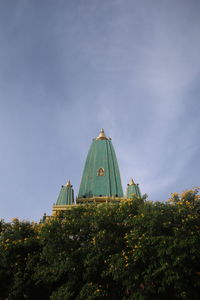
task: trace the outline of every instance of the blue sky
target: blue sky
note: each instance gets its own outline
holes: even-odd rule
[[[14,216],[22,219],[39,220],[43,213],[51,214],[52,204],[56,201],[61,185],[70,179],[77,194],[88,149],[92,141],[102,127],[112,139],[118,159],[124,191],[131,177],[140,184],[141,191],[148,194],[150,200],[166,200],[172,192],[180,192],[186,189],[199,186],[199,176],[200,162],[199,158],[200,142],[199,136],[200,116],[200,2],[192,0],[105,0],[101,1],[93,0],[25,0],[11,1],[1,0],[0,5],[0,197],[0,218],[10,221]]]

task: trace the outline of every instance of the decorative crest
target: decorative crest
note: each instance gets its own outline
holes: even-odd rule
[[[131,179],[129,185],[135,185],[135,184],[132,178]]]
[[[97,136],[96,140],[108,140],[108,139],[105,135],[103,127],[100,132],[98,138]]]
[[[65,185],[67,187],[71,187],[71,183],[69,179]]]

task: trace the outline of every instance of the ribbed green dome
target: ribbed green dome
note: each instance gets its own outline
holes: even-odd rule
[[[74,204],[74,192],[71,184],[69,180],[66,185],[62,186],[57,200],[56,205],[69,205]]]
[[[123,192],[121,182],[119,169],[117,160],[114,149],[112,144],[111,139],[107,139],[102,129],[99,135],[96,139],[94,139],[88,153],[83,173],[80,187],[78,195],[78,198],[85,198],[97,196],[119,197],[123,197]]]

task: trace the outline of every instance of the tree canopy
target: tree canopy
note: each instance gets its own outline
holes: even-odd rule
[[[118,204],[81,205],[62,214],[58,217],[50,218],[44,223],[32,223],[15,219],[10,223],[0,221],[0,300],[44,299],[63,300],[84,300],[103,299],[116,300],[135,299],[139,300],[172,299],[199,299],[200,289],[200,199],[197,188],[180,194],[174,193],[167,203],[146,201],[138,198]]]

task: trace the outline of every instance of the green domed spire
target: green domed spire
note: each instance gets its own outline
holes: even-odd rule
[[[105,196],[110,197],[123,197],[123,192],[121,182],[119,169],[117,160],[113,146],[111,140],[105,136],[104,130],[102,129],[98,137],[94,139],[88,153],[83,173],[80,187],[78,195],[78,198],[85,198]]]
[[[135,195],[140,198],[141,198],[141,193],[139,187],[139,185],[134,183],[133,179],[131,179],[129,184],[127,186],[127,198],[130,199],[134,198],[134,194]]]
[[[57,200],[56,205],[69,205],[74,204],[74,192],[71,184],[69,180],[64,186],[62,186]]]

